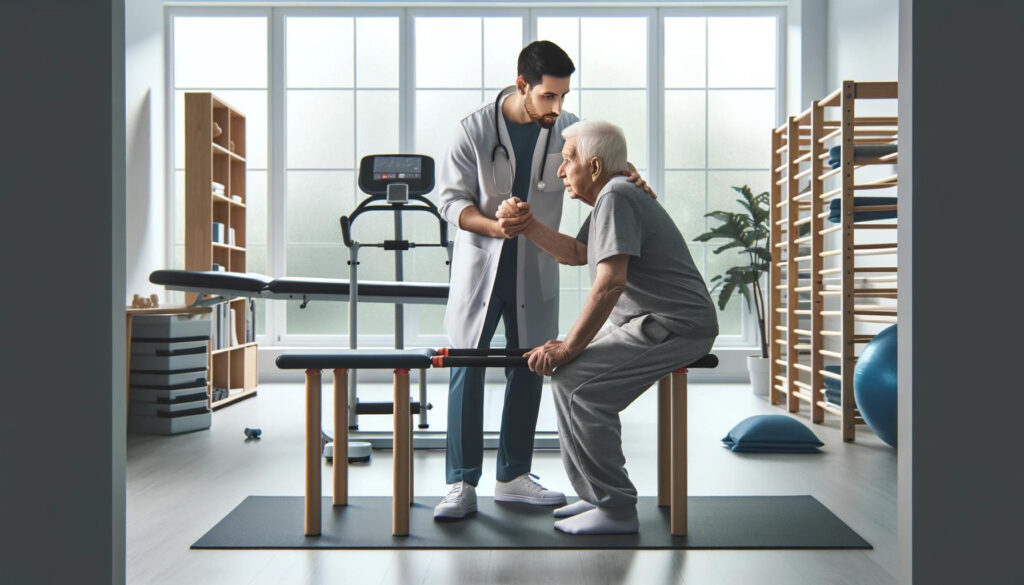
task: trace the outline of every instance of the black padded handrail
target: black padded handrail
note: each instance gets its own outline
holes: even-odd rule
[[[430,349],[388,350],[359,349],[320,354],[282,354],[275,360],[279,369],[422,369],[432,367],[528,367],[528,357],[504,355],[452,355],[452,351],[457,352],[471,351],[475,352],[487,350],[471,350],[445,349],[437,351]],[[701,358],[678,369],[705,368],[716,368],[719,362],[715,354],[707,354]],[[521,353],[529,350],[524,349],[510,350],[499,350],[495,351],[517,351]]]
[[[528,349],[495,349],[471,350],[450,349],[444,350],[438,350],[436,355],[430,360],[434,367],[528,367],[528,358],[520,356]],[[682,366],[678,369],[705,368],[716,368],[719,362],[717,355],[708,354],[687,365]],[[480,353],[489,351],[497,353]],[[499,352],[508,352],[503,354]]]
[[[383,349],[379,350],[368,349],[366,350],[341,350],[326,354],[283,354],[277,357],[275,362],[278,368],[283,369],[422,369],[431,367],[431,359],[435,354],[434,350],[428,349],[392,350]]]
[[[443,356],[461,357],[478,356],[522,356],[525,352],[529,351],[529,348],[489,348],[469,349],[441,348],[436,350],[438,355]]]

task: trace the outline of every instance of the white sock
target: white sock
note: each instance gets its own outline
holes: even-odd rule
[[[592,510],[575,515],[555,522],[554,529],[570,534],[633,534],[638,532],[639,526],[637,512],[635,506],[613,507],[596,507]]]
[[[553,516],[556,518],[567,518],[593,509],[597,506],[583,500],[579,500],[571,504],[558,508],[553,511]]]

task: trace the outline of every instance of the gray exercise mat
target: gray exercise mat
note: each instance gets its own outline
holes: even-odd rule
[[[396,548],[417,549],[870,549],[870,545],[811,495],[796,496],[690,496],[688,537],[671,537],[667,508],[659,508],[654,497],[641,497],[638,506],[641,533],[633,535],[572,536],[553,530],[552,508],[494,502],[493,497],[479,498],[479,511],[473,518],[452,522],[434,522],[432,512],[440,497],[417,497],[410,514],[410,537],[396,537],[391,535],[391,499],[387,497],[353,497],[347,507],[333,508],[329,497],[323,497],[323,523],[321,537],[303,536],[304,498],[297,496],[249,496],[191,547],[195,549],[382,549]]]

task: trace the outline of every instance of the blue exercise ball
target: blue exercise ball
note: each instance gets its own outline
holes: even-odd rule
[[[891,325],[876,335],[867,345],[857,361],[854,374],[854,394],[859,411],[866,424],[884,441],[895,448],[897,444],[897,391],[898,387],[897,364],[898,357],[897,346],[897,325]]]

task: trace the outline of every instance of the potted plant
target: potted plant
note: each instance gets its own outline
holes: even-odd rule
[[[757,317],[760,348],[760,356],[748,356],[748,365],[753,391],[756,395],[767,396],[770,386],[767,342],[765,327],[766,308],[761,277],[769,271],[771,259],[769,244],[769,194],[765,192],[755,196],[747,185],[732,188],[743,197],[736,200],[743,208],[743,212],[713,211],[704,215],[722,222],[711,230],[696,237],[694,241],[726,240],[724,244],[713,250],[716,255],[728,250],[736,250],[744,262],[731,267],[723,274],[714,276],[709,280],[713,285],[711,292],[718,290],[718,306],[723,311],[737,289],[746,300],[749,306],[753,306]]]

